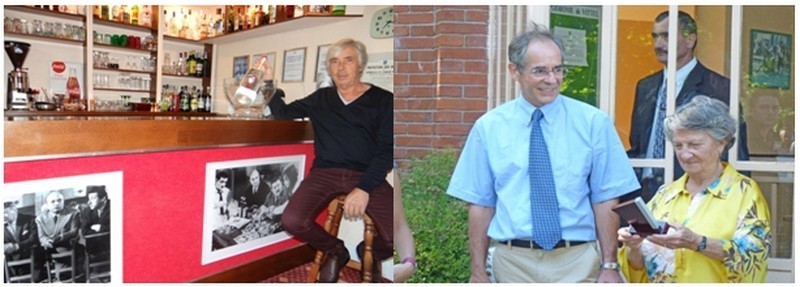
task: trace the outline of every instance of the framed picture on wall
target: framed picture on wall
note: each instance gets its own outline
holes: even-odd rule
[[[74,260],[88,260],[85,264],[98,265],[90,270],[89,283],[107,282],[115,285],[122,284],[122,240],[123,172],[113,172],[54,178],[11,183],[5,185],[3,195],[4,219],[8,224],[4,231],[5,252],[6,274],[9,281],[18,283],[61,282],[77,275],[71,274]],[[48,255],[36,258],[42,251]],[[16,243],[9,249],[8,243]]]
[[[751,33],[750,58],[750,87],[759,88],[767,88],[788,89],[790,84],[792,60],[792,35],[753,29],[752,28]]]
[[[280,223],[281,217],[291,197],[297,189],[304,177],[305,165],[305,155],[286,156],[208,163],[206,167],[205,191],[202,248],[202,264],[206,264],[264,247],[291,238],[284,230]]]
[[[269,64],[274,73],[275,69],[276,52],[271,52],[267,53],[255,54],[250,57],[251,62],[249,66],[254,67],[256,63],[259,59],[263,57],[267,57],[268,61]]]
[[[233,78],[234,78],[238,81],[240,81],[243,76],[247,71],[249,68],[249,56],[245,55],[244,56],[240,56],[236,57],[233,58]]]
[[[315,82],[317,82],[317,88],[322,87],[320,84],[329,83],[331,80],[327,72],[327,58],[328,48],[332,45],[327,44],[318,46],[318,49],[315,73]]]
[[[290,50],[284,51],[284,58],[282,80],[284,82],[303,82],[305,60],[306,48],[304,47]]]

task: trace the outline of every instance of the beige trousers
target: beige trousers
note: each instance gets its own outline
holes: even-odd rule
[[[591,283],[596,281],[599,270],[601,256],[597,241],[591,242],[576,246],[555,249],[549,253],[539,249],[524,248],[505,245],[492,241],[491,246],[494,251],[491,257],[492,261],[486,266],[491,266],[490,274],[497,283],[549,283],[553,282],[564,283],[586,282]]]

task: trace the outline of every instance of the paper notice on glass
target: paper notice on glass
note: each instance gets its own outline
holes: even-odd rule
[[[587,57],[586,32],[583,30],[560,27],[558,26],[554,28],[554,33],[562,42],[564,46],[564,64],[568,66],[588,66]]]
[[[394,71],[393,53],[389,52],[381,53],[370,54],[368,57],[369,60],[363,73],[362,78],[362,82],[370,83],[393,93]]]

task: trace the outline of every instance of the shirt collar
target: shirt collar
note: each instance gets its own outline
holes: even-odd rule
[[[682,67],[676,71],[676,82],[678,86],[682,86],[682,84],[688,76],[690,72],[694,69],[698,62],[695,56],[694,58],[693,56],[692,60]],[[663,69],[663,77],[664,81],[666,81],[667,75],[667,68]]]
[[[520,110],[524,113],[520,113],[525,116],[524,121],[526,126],[530,126],[532,123],[532,115],[536,109],[540,109],[544,115],[544,121],[550,123],[557,115],[559,110],[557,106],[561,106],[563,94],[559,94],[551,103],[544,105],[538,108],[534,107],[530,102],[528,102],[521,93],[517,98],[517,105]]]
[[[712,195],[716,198],[723,199],[727,198],[728,194],[735,183],[738,173],[730,164],[723,162],[723,171],[720,177],[709,185],[704,192]],[[665,190],[664,202],[670,201],[675,197],[683,193],[688,195],[689,193],[685,187],[689,176],[685,174],[673,183],[674,184],[669,185],[667,190]]]

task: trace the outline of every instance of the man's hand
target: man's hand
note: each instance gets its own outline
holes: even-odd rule
[[[597,283],[623,283],[623,281],[619,273],[619,271],[611,269],[601,269],[599,272],[597,279]]]
[[[485,269],[484,270],[478,271],[473,271],[471,274],[469,283],[490,283],[488,276]]]
[[[4,253],[6,254],[10,254],[18,250],[18,247],[13,243],[5,243],[4,246]]]
[[[343,210],[344,208],[344,215],[345,219],[350,220],[354,220],[361,219],[365,213],[366,208],[369,201],[369,193],[359,188],[355,188],[348,194],[345,200]]]

